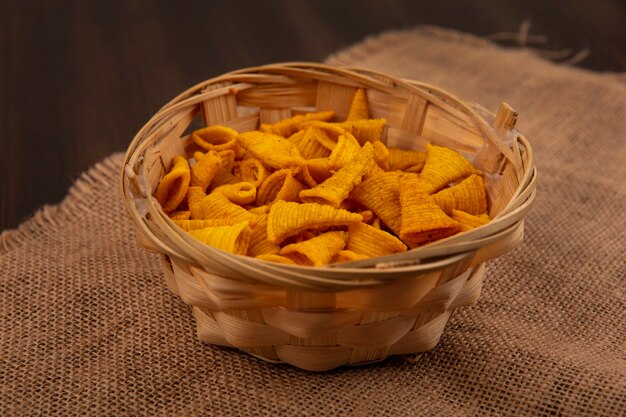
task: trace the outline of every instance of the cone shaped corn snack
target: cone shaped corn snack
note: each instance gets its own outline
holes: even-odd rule
[[[367,255],[361,255],[349,250],[341,250],[335,257],[333,261],[337,263],[346,262],[356,261],[369,258]]]
[[[258,189],[268,176],[269,174],[267,170],[261,161],[255,158],[249,158],[242,160],[239,166],[239,175],[241,180],[247,182],[254,184],[257,189]]]
[[[389,147],[389,170],[393,171],[398,170],[403,171],[409,168],[413,168],[413,171],[421,171],[428,156],[427,152],[408,150],[395,147]]]
[[[347,249],[361,255],[365,255],[368,257],[380,256],[389,254],[403,252],[407,250],[406,245],[397,238],[389,233],[363,223],[354,223],[349,225],[348,230],[348,238]]]
[[[288,245],[281,249],[280,255],[285,256],[293,260],[298,264],[312,266],[321,266],[330,263],[340,250],[344,248],[346,241],[347,232],[337,231],[324,233],[311,239]]]
[[[356,156],[348,163],[336,172],[328,179],[313,189],[305,190],[301,191],[299,195],[301,201],[306,202],[325,204],[329,204],[333,207],[338,208],[342,201],[347,198],[354,187],[361,183],[364,174],[367,172],[371,165],[373,157],[373,148],[371,143],[366,143]]]
[[[321,144],[318,138],[325,134],[317,127],[309,127],[304,130],[299,131],[293,135],[289,137],[289,140],[297,147],[301,154],[306,159],[329,157],[330,151]]]
[[[453,210],[456,209],[475,215],[486,213],[487,209],[487,202],[483,177],[473,174],[459,183],[448,188],[444,189],[433,195],[433,200],[446,214],[451,215]]]
[[[448,148],[429,144],[427,147],[428,155],[420,175],[420,179],[424,182],[424,189],[429,195],[441,189],[450,183],[469,176],[477,171],[468,160],[453,150]]]
[[[270,175],[262,184],[257,194],[257,205],[267,205],[279,200],[290,201],[299,201],[299,193],[304,189],[304,185],[294,178],[294,171],[291,169],[281,169]]]
[[[236,131],[230,128],[222,126],[212,126],[197,130],[192,133],[192,138],[197,145],[208,151],[212,150],[219,151],[230,149],[234,149],[237,145],[236,138],[238,134]]]
[[[459,229],[459,223],[447,216],[424,190],[427,185],[423,184],[419,178],[414,174],[401,174],[400,179],[401,227],[399,237],[412,248],[422,244],[440,239],[457,233]]]
[[[192,230],[188,232],[193,237],[209,245],[225,251],[240,255],[245,255],[247,251],[250,242],[251,232],[248,222],[245,221],[238,224],[230,226],[212,227],[196,230]]]
[[[190,171],[188,161],[184,158],[180,156],[175,156],[173,162],[172,168],[168,174],[164,176],[157,188],[155,196],[165,212],[170,212],[175,210],[184,199],[190,182]]]
[[[240,134],[237,138],[239,144],[254,156],[268,166],[278,169],[305,165],[305,160],[300,153],[297,147],[289,140],[277,135],[255,131]]]
[[[346,226],[351,223],[361,221],[363,217],[358,214],[335,208],[329,206],[312,203],[301,204],[292,202],[277,201],[272,207],[269,214],[267,230],[268,240],[275,243],[280,243],[289,237],[297,235],[308,230],[318,230],[336,226]]]
[[[452,209],[452,218],[457,221],[460,225],[460,231],[463,232],[483,225],[489,223],[490,219],[487,214],[482,214],[478,216],[467,213],[463,211]]]
[[[269,133],[281,136],[287,138],[300,129],[301,124],[314,120],[327,121],[331,120],[334,116],[334,112],[330,111],[321,111],[323,112],[310,113],[303,115],[297,115],[274,124],[261,124],[260,129],[261,132]]]
[[[400,174],[397,172],[388,172],[377,175],[373,175],[365,180],[354,189],[350,195],[350,198],[362,206],[372,211],[397,235],[400,231],[400,222],[401,212],[399,196],[399,178]]]
[[[191,181],[190,185],[202,187],[205,191],[206,190],[217,173],[222,166],[222,160],[215,151],[210,151],[205,154],[197,151],[194,155],[196,162],[191,169]]]
[[[356,120],[369,119],[369,108],[365,92],[361,87],[356,92],[354,96],[350,107],[348,112],[347,121],[352,121]]]
[[[261,214],[259,216],[257,224],[251,228],[252,230],[251,239],[247,254],[250,256],[256,257],[260,255],[269,254],[278,254],[281,248],[278,244],[270,242],[267,238],[267,234],[268,214]]]
[[[241,182],[234,184],[228,184],[217,187],[211,192],[216,193],[220,193],[233,203],[242,206],[250,204],[256,200],[257,194],[257,190],[254,184],[246,182]]]
[[[247,221],[252,225],[256,224],[258,219],[258,215],[249,212],[241,206],[233,203],[221,193],[212,193],[204,197],[195,207],[190,207],[192,214],[192,219],[234,219],[240,221]]]

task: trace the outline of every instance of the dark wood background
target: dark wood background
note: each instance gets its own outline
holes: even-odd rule
[[[526,18],[532,22],[530,33],[546,35],[548,41],[541,47],[550,50],[569,48],[575,51],[587,48],[591,54],[578,66],[599,71],[626,71],[626,6],[624,0],[516,0],[508,1],[466,0],[411,1],[397,0],[294,0],[174,1],[111,0],[55,1],[0,0],[0,230],[15,227],[43,204],[59,202],[71,184],[83,170],[113,152],[124,150],[136,132],[153,113],[176,94],[198,82],[229,70],[266,63],[294,60],[322,61],[329,53],[384,30],[427,24],[453,28],[483,36],[498,32],[516,32]]]

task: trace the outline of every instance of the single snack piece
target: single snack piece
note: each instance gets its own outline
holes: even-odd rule
[[[257,224],[251,228],[252,230],[251,239],[247,255],[255,257],[265,254],[279,254],[281,247],[277,244],[267,240],[267,235],[268,213],[259,215]]]
[[[232,202],[238,205],[243,206],[250,204],[256,200],[257,194],[257,190],[253,183],[245,182],[240,182],[235,184],[227,184],[216,188],[211,192],[216,193],[221,193]]]
[[[236,139],[238,132],[230,128],[223,126],[211,126],[197,130],[192,133],[192,138],[197,145],[208,151],[214,150],[215,151],[221,151],[235,148],[237,144]]]
[[[169,173],[164,176],[158,186],[156,192],[155,197],[166,213],[174,211],[184,199],[190,182],[190,170],[188,161],[184,158],[180,156],[175,156],[173,160],[173,165]]]
[[[330,263],[340,250],[344,248],[346,241],[347,233],[342,231],[331,231],[301,242],[288,245],[280,250],[280,255],[285,256],[295,261],[295,264],[311,266],[321,266]]]
[[[462,232],[470,230],[483,225],[489,223],[490,218],[487,214],[473,215],[460,210],[456,210],[452,209],[452,218],[457,221],[460,225],[460,231]]]
[[[250,243],[251,231],[248,222],[245,221],[238,224],[230,226],[211,227],[195,230],[190,230],[188,233],[195,238],[210,246],[229,252],[240,255],[245,255],[248,249]]]
[[[436,192],[450,183],[466,177],[477,172],[476,168],[464,157],[451,149],[439,146],[428,144],[427,149],[428,155],[423,168],[420,174],[420,178],[424,183],[424,190],[429,194]]]
[[[306,159],[329,157],[330,151],[321,144],[319,138],[323,138],[324,132],[320,129],[312,126],[305,129],[306,130],[301,130],[289,137],[289,140],[297,147],[301,154]]]
[[[363,221],[361,215],[340,209],[336,209],[330,206],[313,203],[308,203],[302,204],[291,202],[278,201],[271,207],[268,219],[267,234],[269,242],[280,243],[289,237],[298,235],[308,230],[319,230],[337,226],[346,226],[351,223]]]
[[[259,130],[262,132],[274,134],[287,138],[300,129],[303,124],[307,122],[316,120],[321,121],[330,121],[334,116],[334,112],[330,111],[323,111],[321,112],[308,113],[303,115],[297,115],[274,124],[261,124]]]
[[[274,172],[265,180],[259,189],[257,196],[257,205],[268,205],[278,200],[291,201],[299,201],[299,193],[306,187],[294,177],[294,171],[291,169],[282,169]]]
[[[346,120],[350,121],[368,119],[370,118],[369,107],[365,91],[360,87],[355,93],[349,110],[348,115]]]
[[[397,170],[404,171],[410,168],[415,172],[421,171],[426,161],[428,154],[427,152],[408,150],[395,147],[388,148],[389,154],[388,160],[389,164],[389,170],[393,171]]]
[[[335,257],[333,261],[337,263],[346,262],[356,261],[365,259],[370,258],[366,255],[362,255],[354,252],[350,250],[341,250]]]
[[[351,193],[349,197],[362,206],[372,211],[381,219],[383,223],[397,235],[400,233],[400,226],[401,210],[399,196],[399,178],[400,174],[397,172],[386,172],[379,174],[370,176],[358,185]]]
[[[246,209],[230,201],[227,197],[220,193],[211,193],[203,198],[198,202],[190,206],[191,214],[191,219],[234,219],[240,222],[247,221],[253,226],[258,220],[258,215],[247,211]]]
[[[302,156],[295,144],[283,137],[269,133],[265,133],[256,131],[241,133],[237,138],[239,144],[254,156],[265,164],[273,168],[279,169],[306,165],[306,161]]]
[[[426,186],[416,174],[401,174],[400,179],[401,227],[399,237],[411,247],[414,247],[450,236],[458,232],[459,228],[459,223],[447,216],[441,209],[425,191]]]
[[[364,223],[353,223],[348,226],[348,238],[347,249],[355,253],[369,257],[373,257],[402,252],[407,250],[406,245],[396,237],[386,232]]]
[[[338,125],[350,133],[358,140],[360,144],[364,144],[366,142],[372,142],[381,141],[387,121],[383,118],[378,119],[356,120],[343,122]]]
[[[255,158],[247,158],[241,161],[239,165],[239,175],[242,181],[249,182],[255,185],[256,188],[258,189],[268,176],[269,174],[267,170],[261,161]]]
[[[194,158],[196,162],[191,169],[191,186],[198,186],[206,190],[222,166],[222,160],[216,151],[210,151],[205,154],[198,152],[194,153]]]
[[[306,202],[324,204],[328,204],[333,207],[338,208],[342,201],[347,198],[354,187],[361,183],[363,176],[370,168],[373,156],[373,148],[371,143],[366,143],[356,156],[349,162],[322,183],[311,189],[301,191],[299,195],[301,201]]]
[[[433,195],[433,200],[446,214],[451,215],[453,210],[460,210],[475,215],[486,213],[487,209],[487,204],[486,195],[483,177],[473,174],[449,188],[444,189]]]

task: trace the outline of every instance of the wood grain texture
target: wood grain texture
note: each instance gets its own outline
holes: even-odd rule
[[[58,202],[79,173],[111,152],[124,150],[136,132],[150,116],[177,93],[198,82],[229,70],[265,63],[298,60],[321,61],[330,53],[386,29],[404,28],[419,24],[439,25],[481,35],[505,31],[517,32],[522,21],[531,19],[531,33],[546,35],[547,42],[540,47],[549,50],[589,48],[591,54],[578,66],[603,71],[626,71],[626,12],[623,2],[616,0],[589,2],[583,0],[513,1],[505,2],[478,0],[423,2],[397,0],[289,1],[285,0],[210,2],[126,1],[47,1],[0,1],[0,230],[16,226],[43,204]]]

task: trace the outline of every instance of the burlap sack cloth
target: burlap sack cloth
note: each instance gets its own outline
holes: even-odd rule
[[[82,175],[59,206],[46,207],[16,230],[2,234],[0,255],[0,415],[70,414],[109,415],[389,415],[393,416],[487,414],[530,415],[624,415],[626,394],[625,329],[625,187],[626,83],[617,75],[603,75],[548,63],[528,51],[504,49],[474,37],[427,27],[374,38],[331,57],[329,63],[362,66],[432,83],[494,110],[503,98],[521,113],[519,127],[533,143],[540,179],[536,202],[526,221],[525,245],[489,264],[483,295],[474,306],[463,308],[451,319],[439,345],[414,363],[396,357],[375,365],[315,374],[284,365],[269,364],[238,351],[198,342],[190,309],[166,289],[157,256],[143,251],[137,244],[118,191],[121,154],[115,154]]]

